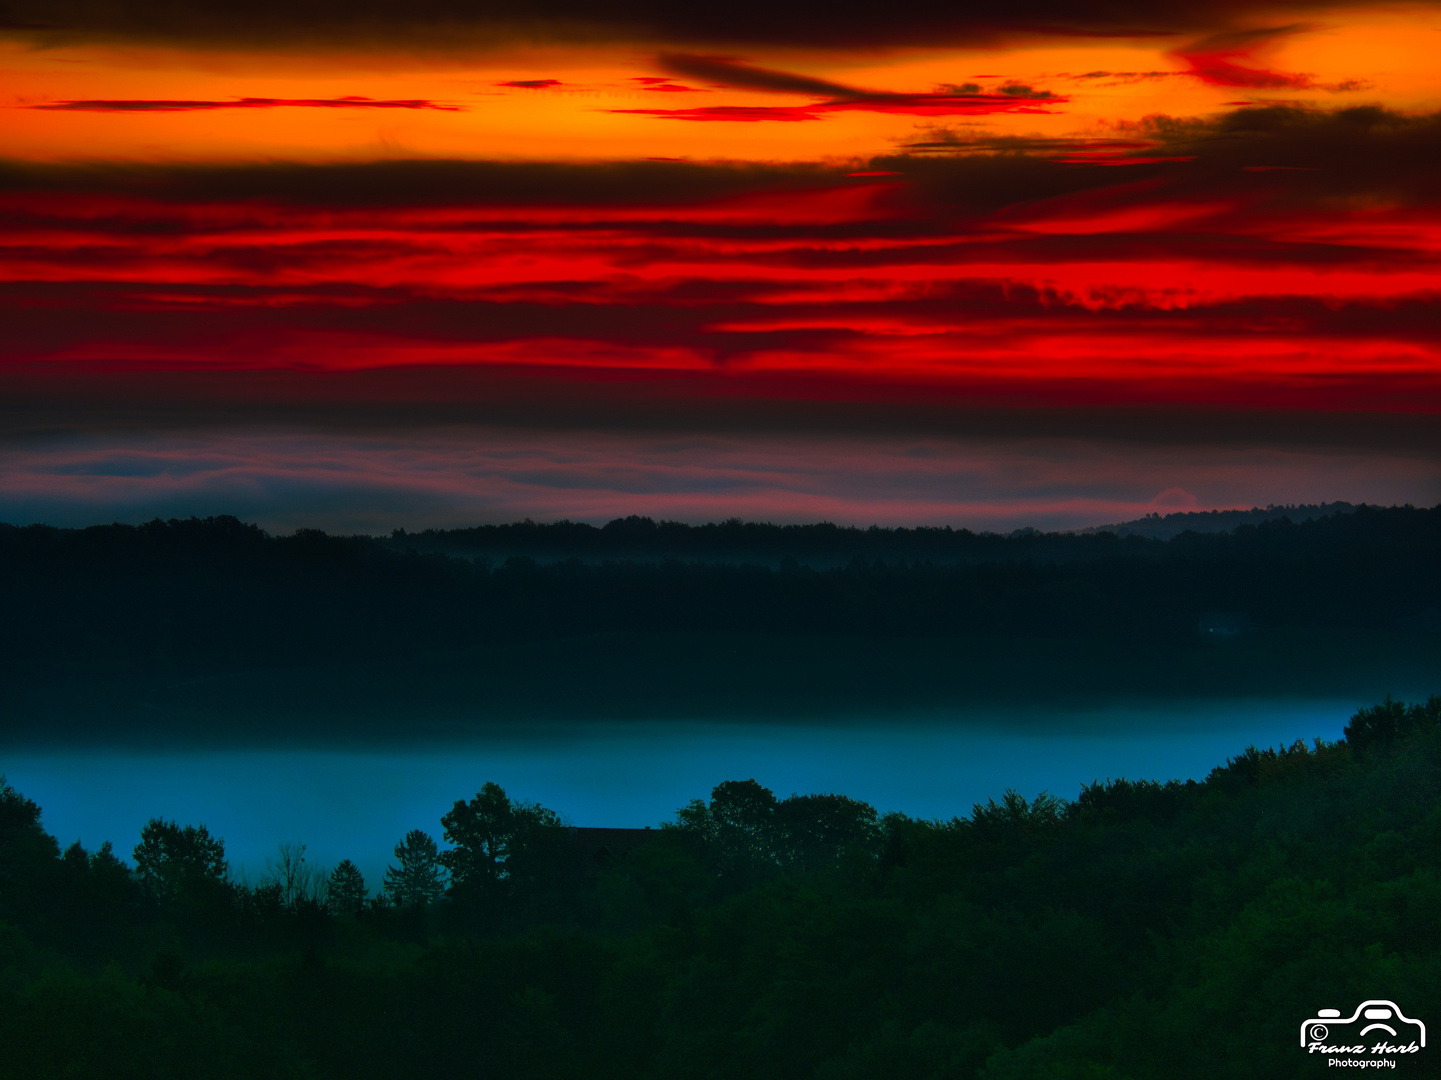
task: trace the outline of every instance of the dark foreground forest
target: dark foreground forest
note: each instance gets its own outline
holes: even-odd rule
[[[715,1078],[1107,1080],[1322,1076],[1328,1060],[1299,1046],[1300,1024],[1328,1007],[1349,1015],[1364,999],[1389,999],[1433,1028],[1441,1018],[1441,697],[1420,705],[1387,701],[1354,715],[1342,741],[1239,754],[1199,783],[1113,781],[1085,787],[1075,801],[1008,796],[948,821],[909,820],[836,795],[777,797],[752,781],[727,782],[659,828],[591,842],[544,807],[513,802],[494,784],[462,796],[431,833],[403,836],[378,899],[348,861],[314,876],[295,846],[280,851],[266,881],[240,885],[228,875],[223,840],[196,826],[153,819],[127,862],[109,848],[61,850],[36,805],[0,782],[0,1075],[7,1077],[262,1078]],[[1436,1076],[1437,1046],[1395,1059],[1398,1073]]]
[[[773,718],[955,709],[988,702],[1080,705],[1134,698],[1295,695],[1373,700],[1388,692],[1425,696],[1441,681],[1441,508],[1331,508],[1216,533],[1184,532],[1168,540],[1110,533],[990,535],[946,528],[868,529],[727,522],[697,527],[630,517],[603,526],[533,523],[374,538],[307,531],[275,537],[231,517],[72,529],[0,526],[0,743],[137,736],[276,740],[306,734],[399,737],[530,718]]]

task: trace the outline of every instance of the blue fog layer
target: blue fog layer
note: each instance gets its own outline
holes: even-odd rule
[[[1043,790],[1074,799],[1082,785],[1099,779],[1199,779],[1248,745],[1273,746],[1319,737],[1334,741],[1361,701],[1267,701],[1105,710],[1060,714],[821,726],[704,723],[555,725],[440,747],[221,751],[0,751],[0,769],[15,788],[41,805],[45,829],[66,845],[78,838],[88,850],[109,839],[127,860],[146,820],[158,816],[200,825],[225,839],[233,873],[253,884],[265,874],[265,860],[282,842],[304,842],[310,865],[327,868],[346,857],[358,863],[372,887],[378,885],[395,842],[414,827],[440,838],[439,818],[457,799],[468,798],[487,780],[498,782],[513,797],[542,803],[576,826],[640,827],[670,820],[675,810],[725,780],[754,778],[780,795],[834,791],[916,817],[949,819],[1012,787],[1030,799]]]

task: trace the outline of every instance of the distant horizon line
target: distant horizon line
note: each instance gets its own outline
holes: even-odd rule
[[[975,535],[1007,538],[1054,535],[1082,535],[1160,525],[1181,520],[1273,515],[1262,520],[1275,520],[1295,512],[1305,512],[1310,518],[1365,509],[1441,509],[1441,503],[1434,507],[1411,504],[1385,504],[1339,500],[1315,503],[1269,503],[1265,505],[1178,509],[1165,513],[1155,511],[1133,519],[1078,527],[1049,529],[1026,525],[1005,531],[950,524],[901,525],[844,523],[826,519],[790,522],[733,517],[695,521],[630,514],[605,519],[561,517],[539,520],[530,517],[440,526],[432,525],[413,530],[400,525],[385,533],[333,530],[318,526],[298,526],[288,531],[274,531],[259,523],[231,513],[157,516],[136,520],[97,520],[87,525],[54,525],[45,521],[16,522],[0,520],[0,527],[21,528],[39,527],[70,531],[117,526],[137,527],[157,523],[230,520],[275,537],[315,531],[334,536],[364,536],[377,539],[524,527],[545,528],[568,526],[601,531],[633,522],[638,527],[677,527],[699,529],[742,526],[781,529],[827,528],[857,532],[969,532]]]

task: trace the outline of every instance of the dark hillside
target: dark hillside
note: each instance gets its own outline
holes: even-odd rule
[[[154,819],[133,854],[60,847],[44,830],[41,809],[0,781],[0,1076],[385,1078],[496,1077],[728,1080],[732,1077],[903,1080],[1201,1080],[1219,1075],[1283,1079],[1328,1076],[1328,1058],[1297,1045],[1299,1027],[1320,1008],[1355,1009],[1364,999],[1387,998],[1434,1029],[1441,1002],[1441,697],[1410,706],[1389,700],[1355,714],[1342,741],[1240,753],[1201,782],[1096,781],[1074,799],[1005,797],[937,822],[886,814],[840,795],[777,795],[751,780],[725,782],[642,838],[578,837],[548,808],[513,801],[494,783],[461,797],[432,831],[414,830],[398,845],[382,898],[371,898],[349,859],[325,877],[237,884],[225,874],[223,837]],[[1436,1046],[1391,1059],[1398,1075],[1435,1076]]]
[[[1358,508],[1345,501],[1326,504],[1310,504],[1258,507],[1246,510],[1178,511],[1166,514],[1152,513],[1143,518],[1130,521],[1075,530],[1078,534],[1085,535],[1109,532],[1123,538],[1132,536],[1154,539],[1169,540],[1187,531],[1206,533],[1229,532],[1246,525],[1258,525],[1283,519],[1298,523],[1349,512]]]
[[[931,707],[1020,692],[1112,696],[1184,679],[1186,693],[1378,692],[1424,686],[1441,664],[1434,631],[1441,600],[1441,507],[1355,510],[1298,524],[1283,520],[1221,534],[1187,533],[1169,541],[1052,534],[1003,538],[930,530],[846,530],[733,524],[695,528],[628,519],[595,531],[670,535],[727,559],[542,560],[517,555],[500,564],[399,545],[402,538],[341,537],[308,530],[276,538],[229,517],[78,529],[0,527],[0,640],[9,736],[40,715],[81,716],[98,701],[123,723],[127,710],[182,724],[185,711],[247,706],[245,694],[266,694],[272,711],[289,706],[355,713],[354,701],[408,703],[482,719],[534,713],[658,715],[812,707]],[[772,568],[747,556],[779,538],[810,555],[827,545],[841,563],[822,570],[789,556]],[[965,560],[881,557],[920,542]],[[572,535],[572,526],[519,526],[518,536]]]

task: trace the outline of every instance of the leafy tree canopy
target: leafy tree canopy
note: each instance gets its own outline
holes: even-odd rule
[[[563,828],[557,812],[536,804],[512,800],[499,785],[488,781],[470,801],[456,801],[451,811],[441,818],[445,839],[455,846],[440,857],[450,873],[453,886],[461,896],[492,893],[524,872],[527,861],[533,861],[552,834]]]
[[[211,836],[205,825],[181,827],[173,821],[153,818],[142,829],[140,842],[133,850],[136,874],[151,893],[163,899],[171,899],[187,891],[204,888],[222,883],[228,871],[223,839]]]

